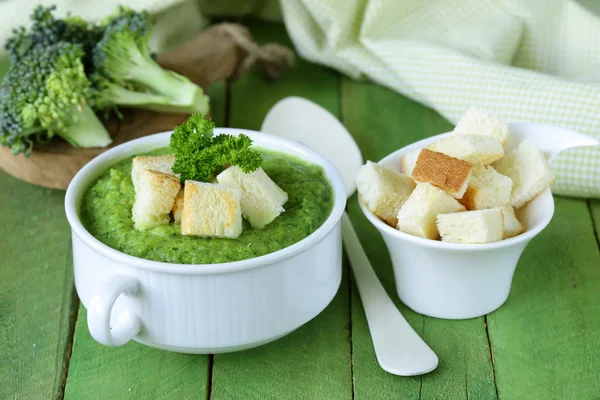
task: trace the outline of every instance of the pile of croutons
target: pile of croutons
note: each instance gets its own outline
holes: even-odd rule
[[[260,168],[251,173],[245,173],[238,167],[232,165],[216,176],[215,183],[208,183],[186,180],[182,186],[178,176],[171,171],[175,158],[171,155],[162,156],[138,156],[132,160],[132,181],[135,192],[135,201],[132,212],[135,229],[146,230],[170,223],[181,224],[181,234],[186,236],[237,238],[242,234],[242,215],[256,229],[261,229],[278,217],[284,210],[283,205],[288,201],[288,195]]]
[[[387,224],[409,234],[429,239],[455,243],[489,243],[516,236],[526,229],[516,216],[515,209],[521,208],[551,185],[555,180],[546,155],[529,140],[523,140],[518,147],[505,155],[504,147],[509,137],[509,130],[506,124],[486,111],[473,107],[460,120],[451,134],[432,143],[425,148],[404,155],[401,160],[401,174],[369,161],[357,172],[356,183],[359,194],[366,207]]]

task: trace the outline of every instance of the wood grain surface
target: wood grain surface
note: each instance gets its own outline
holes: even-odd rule
[[[74,293],[72,270],[70,259],[70,230],[63,211],[64,192],[39,188],[18,180],[0,171],[0,234],[2,238],[0,248],[0,399],[50,399],[59,397],[63,389],[67,363],[69,358],[74,309],[78,302]]]
[[[31,186],[0,172],[0,231],[2,238],[0,272],[0,399],[87,399],[509,399],[561,399],[600,400],[600,257],[598,235],[600,228],[600,200],[556,198],[556,213],[550,226],[529,244],[516,270],[511,294],[505,306],[486,317],[462,321],[446,321],[417,315],[400,303],[396,294],[389,257],[381,237],[360,212],[355,195],[347,208],[367,253],[386,290],[417,332],[424,337],[441,359],[438,369],[427,375],[413,378],[397,377],[382,371],[377,364],[360,299],[344,261],[344,278],[339,293],[323,313],[287,337],[253,350],[218,356],[188,356],[156,350],[132,342],[118,349],[101,346],[89,336],[84,307],[79,308],[73,291],[68,227],[63,211],[63,193]],[[279,82],[268,82],[255,72],[226,87],[225,83],[211,88],[211,107],[217,124],[257,130],[268,109],[280,98],[292,95],[310,98],[339,116],[359,144],[365,160],[377,160],[399,147],[449,129],[450,124],[433,111],[398,94],[368,82],[353,82],[326,68],[300,61],[295,69],[283,75]],[[283,26],[249,21],[250,30],[259,42],[274,41],[289,45]]]

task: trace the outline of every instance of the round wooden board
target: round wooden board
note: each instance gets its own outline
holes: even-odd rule
[[[7,147],[0,147],[0,166],[9,174],[21,180],[37,185],[54,189],[66,189],[73,177],[85,164],[98,155],[114,147],[127,141],[151,134],[171,130],[175,126],[183,122],[189,115],[183,114],[161,114],[148,111],[132,110],[122,110],[123,120],[110,119],[105,124],[113,138],[113,142],[110,146],[103,148],[73,148],[66,142],[58,138],[45,145],[36,145],[35,149],[28,158],[21,155],[15,156]]]

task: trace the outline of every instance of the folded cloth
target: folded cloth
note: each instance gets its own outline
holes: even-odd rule
[[[433,108],[454,124],[472,104],[489,110],[508,122],[523,121],[545,123],[566,127],[600,139],[600,19],[574,1],[561,0],[281,0],[283,15],[289,33],[301,57],[336,68],[355,78],[368,78]],[[573,149],[556,158],[552,165],[558,179],[552,188],[555,194],[600,198],[600,147]]]

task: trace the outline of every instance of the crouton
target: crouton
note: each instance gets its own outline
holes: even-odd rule
[[[437,228],[440,233],[443,242],[479,244],[495,242],[503,239],[503,213],[498,207],[491,209],[470,211],[459,213],[441,214],[437,215]]]
[[[464,195],[459,201],[469,210],[478,210],[492,208],[510,203],[513,183],[510,178],[499,173],[490,166],[473,165],[471,177],[469,178],[468,187]]]
[[[380,166],[376,163],[368,161],[358,171],[355,182],[360,196],[366,207],[378,217],[391,226],[395,227],[397,223],[397,215],[400,208],[408,198],[416,185],[412,178]]]
[[[180,224],[181,222],[181,216],[183,208],[184,193],[184,189],[181,189],[175,198],[172,210],[173,219],[176,224]]]
[[[241,192],[236,189],[227,188],[220,185],[187,180],[184,186],[184,199],[181,217],[181,233],[188,236],[211,237],[237,238],[242,234],[241,197]]]
[[[536,147],[532,141],[528,140],[523,140],[517,148],[493,165],[496,170],[500,173],[507,176],[513,180],[513,186],[511,196],[511,205],[517,209],[523,206],[542,192],[552,184],[556,179],[552,171],[546,156],[543,152]]]
[[[217,180],[221,186],[239,190],[241,193],[241,205],[242,215],[249,221],[253,228],[257,229],[261,229],[271,222],[285,211],[283,205],[288,201],[288,195],[260,168],[251,173],[246,174],[239,167],[231,166],[217,176]]]
[[[406,175],[411,176],[415,165],[419,155],[421,149],[417,149],[419,150],[412,151],[406,154],[401,157],[401,165],[402,173]]]
[[[173,155],[166,155],[162,156],[138,156],[133,158],[132,165],[132,172],[131,172],[134,189],[137,193],[139,182],[140,173],[145,170],[151,170],[179,177],[178,175],[172,172],[172,168],[175,159]]]
[[[456,134],[460,135],[465,134],[480,135],[492,137],[499,141],[504,146],[508,140],[509,132],[507,124],[491,114],[483,110],[476,107],[471,107],[463,116],[459,121],[453,131]]]
[[[445,191],[456,199],[462,198],[467,188],[472,166],[468,162],[437,152],[425,148],[420,153],[415,166],[412,172],[412,177],[418,182],[427,182]]]
[[[175,198],[180,189],[180,183],[177,177],[152,170],[142,170],[139,175],[138,188],[132,210],[132,216],[135,228],[139,230],[147,230],[170,222],[170,218],[169,214],[173,206]]]
[[[503,238],[505,239],[513,237],[518,235],[524,232],[525,228],[522,224],[517,218],[514,211],[513,207],[509,205],[505,205],[498,208],[503,212],[504,222],[504,231]]]
[[[397,216],[397,229],[404,232],[417,236],[430,239],[439,239],[439,233],[436,224],[436,218],[438,214],[458,212],[466,210],[458,201],[441,190],[428,183],[418,183],[416,187],[407,200],[401,207]]]
[[[487,165],[504,157],[504,150],[501,143],[493,137],[477,135],[465,134],[463,135],[453,135],[442,138],[427,146],[428,149],[445,154],[449,156],[457,158],[473,164]]]

